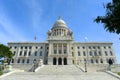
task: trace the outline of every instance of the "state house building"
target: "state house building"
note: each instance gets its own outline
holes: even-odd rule
[[[39,61],[40,59],[43,60],[43,64],[54,65],[66,65],[77,64],[81,64],[85,62],[89,63],[90,64],[108,64],[108,60],[111,58],[115,65],[117,63],[113,48],[112,43],[106,42],[83,42],[85,43],[79,42],[74,42],[73,33],[67,26],[65,22],[64,21],[60,16],[56,22],[55,22],[53,26],[47,33],[47,37],[46,42],[9,42],[8,45],[11,49],[14,54],[14,57],[12,61],[13,64],[33,64],[33,60],[35,60]]]

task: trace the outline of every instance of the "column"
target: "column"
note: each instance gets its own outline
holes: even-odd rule
[[[58,44],[56,44],[57,46],[57,55],[58,53]]]
[[[49,49],[48,60],[48,64],[51,65],[53,64],[53,59],[50,55],[52,54],[53,48],[52,49],[53,45],[51,42],[49,45]]]
[[[56,65],[58,65],[58,57],[56,57]]]
[[[62,33],[61,33],[63,37],[63,28],[62,30]]]
[[[62,35],[62,28],[61,30],[61,37]]]
[[[64,65],[64,58],[62,56],[62,65]]]
[[[67,54],[69,54],[69,45],[67,43]]]
[[[64,54],[63,47],[63,43],[62,46],[62,54]]]

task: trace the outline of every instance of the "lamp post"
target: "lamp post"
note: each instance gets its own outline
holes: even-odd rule
[[[85,39],[85,41],[86,53],[87,57],[86,55],[87,62],[89,65],[89,61],[88,50],[87,42],[88,38],[87,37],[83,38]]]
[[[111,66],[113,63],[112,59],[110,57],[108,61],[109,65],[109,69],[111,72]]]
[[[87,61],[86,60],[84,61],[85,65],[85,72],[87,72],[87,66],[86,65]]]
[[[33,68],[33,72],[35,72],[35,69],[36,59],[33,60],[34,67]]]

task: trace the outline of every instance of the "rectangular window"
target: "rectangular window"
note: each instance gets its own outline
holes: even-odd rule
[[[23,59],[22,62],[23,63],[26,61]]]
[[[30,49],[33,47],[29,46],[29,50]]]
[[[83,55],[86,56],[85,50],[84,52],[83,50]]]
[[[36,48],[37,49],[38,49],[37,45]]]
[[[101,51],[99,51],[99,56],[102,56]]]
[[[59,52],[60,55],[62,53],[60,49]]]
[[[70,48],[73,50],[73,47]]]
[[[80,52],[78,52],[78,56],[80,56]]]
[[[18,48],[16,47],[15,45],[14,49]]]
[[[110,50],[110,55],[113,56],[112,50],[111,52]]]
[[[27,63],[29,63],[29,59],[27,59]]]
[[[111,49],[111,46],[109,46],[109,49]]]
[[[21,50],[19,56],[22,56],[22,52]]]
[[[26,56],[27,52],[28,51],[24,51],[24,56]]]
[[[66,49],[64,49],[64,54],[66,54]]]
[[[95,46],[93,46],[93,49],[95,49]]]
[[[37,56],[37,51],[35,51],[34,56]]]
[[[20,63],[20,59],[18,59],[17,63]]]
[[[42,51],[40,51],[40,56],[42,56]]]
[[[90,56],[92,56],[92,51],[89,52]]]
[[[28,56],[31,56],[31,51],[29,51]]]
[[[25,49],[27,49],[27,46],[25,46]]]
[[[16,53],[16,51],[14,51],[14,56]]]
[[[74,53],[72,51],[72,56],[74,56]]]
[[[48,52],[46,52],[46,56],[48,57]]]
[[[94,52],[94,56],[97,56],[97,52],[95,50]]]
[[[105,51],[105,56],[108,56],[107,51]]]
[[[54,50],[54,54],[58,53],[57,52],[57,50]]]

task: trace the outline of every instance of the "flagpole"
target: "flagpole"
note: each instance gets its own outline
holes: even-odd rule
[[[34,38],[34,39],[36,43],[36,38],[37,40],[36,35]]]

